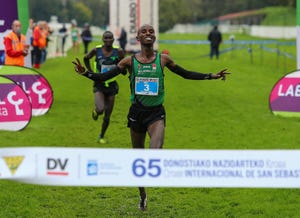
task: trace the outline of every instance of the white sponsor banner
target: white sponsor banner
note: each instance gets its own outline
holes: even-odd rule
[[[139,51],[140,47],[136,39],[138,29],[144,24],[149,24],[153,26],[155,30],[157,39],[155,45],[154,43],[154,48],[157,49],[157,45],[159,32],[158,23],[159,18],[158,7],[158,0],[147,0],[149,1],[141,0],[109,0],[109,7],[110,21],[109,28],[114,34],[116,39],[118,38],[121,32],[121,28],[125,29],[127,33],[127,38],[128,44],[127,42],[126,50]],[[114,41],[117,43],[117,40]]]
[[[134,186],[157,187],[256,187],[285,188],[300,188],[300,150],[170,150],[130,149],[104,149],[82,148],[57,148],[31,147],[29,148],[0,148],[0,179],[6,179],[35,184],[67,186]]]

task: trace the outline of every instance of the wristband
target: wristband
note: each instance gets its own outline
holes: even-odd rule
[[[209,73],[207,79],[210,80],[212,79],[212,73]]]

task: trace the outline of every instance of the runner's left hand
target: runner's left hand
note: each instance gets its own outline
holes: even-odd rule
[[[225,82],[226,79],[226,75],[230,74],[230,73],[225,71],[228,69],[224,69],[222,70],[216,74],[214,75],[216,75],[216,79],[223,78],[220,80],[224,80]]]

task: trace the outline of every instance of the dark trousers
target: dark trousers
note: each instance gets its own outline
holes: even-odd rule
[[[84,47],[84,54],[87,54],[88,52],[88,44],[91,42],[87,41],[83,41]]]
[[[121,48],[125,51],[126,46],[127,42],[125,41],[120,41],[120,43],[119,43]]]
[[[35,64],[41,64],[42,60],[41,59],[42,55],[42,51],[38,48],[40,47],[34,46],[32,53],[32,63]]]
[[[210,58],[212,59],[214,55],[215,55],[218,60],[219,56],[219,45],[211,45],[210,54]]]

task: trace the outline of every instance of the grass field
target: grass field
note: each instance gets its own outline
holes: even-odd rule
[[[221,55],[220,60],[211,60],[207,57],[201,57],[209,52],[208,45],[190,45],[160,44],[160,50],[167,49],[176,63],[188,69],[203,72],[217,72],[226,67],[231,74],[226,82],[220,81],[193,81],[185,80],[165,70],[167,124],[164,149],[300,149],[299,131],[300,127],[300,119],[276,117],[270,112],[268,102],[270,91],[279,78],[296,68],[296,60],[277,57],[276,53],[261,52],[258,46],[253,45],[253,64],[247,49],[233,51]],[[168,217],[299,217],[300,191],[296,189],[204,188],[148,188],[148,211],[142,212],[136,208],[139,201],[137,188],[117,187],[110,188],[96,187],[56,187],[29,185],[0,180],[0,217]],[[76,55],[69,51],[68,57],[47,60],[40,71],[49,81],[54,91],[54,102],[48,114],[40,117],[33,117],[26,129],[19,132],[0,132],[0,147],[47,146],[78,147],[101,147],[96,141],[100,129],[101,121],[96,122],[91,119],[91,111],[93,107],[92,81],[75,74],[71,62]],[[130,103],[128,80],[127,76],[118,76],[120,91],[117,97],[107,136],[109,143],[106,147],[131,148],[129,131],[126,127],[126,117]],[[205,39],[204,35],[161,35],[159,39]],[[296,51],[295,46],[284,46],[284,50],[295,55]],[[245,36],[237,36],[237,39],[250,39]],[[230,45],[222,45],[222,50]],[[82,58],[82,52],[78,56]]]

